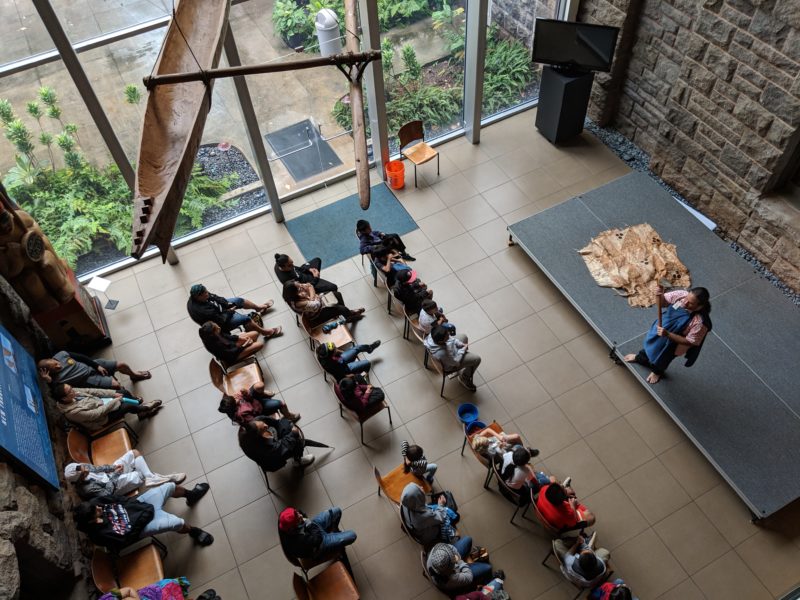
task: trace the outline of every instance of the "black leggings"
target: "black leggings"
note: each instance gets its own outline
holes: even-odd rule
[[[636,363],[651,369],[652,372],[659,376],[663,375],[669,365],[675,357],[674,351],[662,355],[662,357],[658,364],[652,364],[649,359],[644,349],[642,349],[636,354],[635,361]]]

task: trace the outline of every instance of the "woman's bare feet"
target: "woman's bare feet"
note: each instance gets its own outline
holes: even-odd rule
[[[634,354],[628,354],[624,356],[623,360],[626,362],[635,362],[636,356],[638,355]]]
[[[646,379],[647,382],[651,384],[655,384],[659,382],[661,378],[661,375],[651,372]]]

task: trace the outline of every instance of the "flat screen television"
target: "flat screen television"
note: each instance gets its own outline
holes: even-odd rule
[[[550,19],[536,18],[532,58],[533,62],[553,65],[569,71],[610,71],[619,30],[617,27],[573,22]]]

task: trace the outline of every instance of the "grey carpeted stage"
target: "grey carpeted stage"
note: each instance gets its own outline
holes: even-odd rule
[[[800,311],[675,200],[646,175],[635,172],[508,227],[511,234],[604,340],[621,355],[638,351],[656,313],[655,309],[633,309],[614,290],[597,286],[577,251],[602,230],[649,222],[665,240],[676,244],[680,259],[690,270],[693,284],[707,287],[711,293],[713,328],[694,367],[685,368],[683,358],[676,358],[662,381],[653,387],[645,382],[647,371],[637,365],[626,365],[711,462],[758,518],[766,517],[800,497]]]

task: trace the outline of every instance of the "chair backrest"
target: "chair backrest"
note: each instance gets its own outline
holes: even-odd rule
[[[399,146],[401,150],[410,143],[419,140],[424,140],[424,131],[423,122],[420,120],[416,120],[405,124],[400,129],[398,133],[399,142]]]
[[[472,441],[479,431],[476,431],[469,434],[465,434],[467,438],[467,442],[471,451],[478,461],[485,466],[490,466],[491,461],[473,448]],[[487,427],[498,433],[502,433],[503,429],[500,424],[493,420]]]
[[[420,329],[418,316],[410,315],[405,307],[403,307],[403,313],[408,324],[410,330],[419,341],[424,344],[424,340],[427,334],[426,334]]]
[[[95,547],[91,561],[91,572],[94,584],[102,593],[106,593],[119,586],[114,575],[114,569],[113,560],[109,554],[103,549]]]
[[[370,259],[377,274],[377,279],[381,282],[383,286],[389,289],[389,286],[387,282],[387,276],[386,274],[375,261],[375,259],[370,256]]]
[[[209,373],[212,383],[220,392],[225,393],[224,380],[225,373],[222,367],[216,360],[212,358],[209,364]]]
[[[306,581],[299,575],[295,572],[292,579],[293,587],[297,600],[311,600],[310,597],[308,587]]]
[[[87,463],[91,464],[91,458],[90,439],[84,434],[75,428],[71,428],[67,434],[67,447],[70,458],[75,462],[82,463]]]
[[[128,553],[121,557],[114,558],[103,550],[96,547],[93,554],[91,567],[93,580],[97,588],[105,593],[117,587],[130,587],[134,589],[139,589],[164,578],[164,570],[161,556],[157,547],[153,542]]]
[[[555,538],[560,537],[562,532],[557,528],[550,524],[540,511],[534,497],[532,492],[531,494],[531,503],[533,507],[534,513],[537,519],[542,526],[545,531]]]
[[[432,364],[437,373],[444,376],[447,372],[445,370],[443,365],[440,360],[435,357],[431,354],[429,354],[429,363]]]
[[[497,480],[499,490],[504,497],[515,504],[519,505],[521,498],[520,492],[510,487],[502,477],[500,470],[499,470],[497,462],[492,462],[492,468]]]

